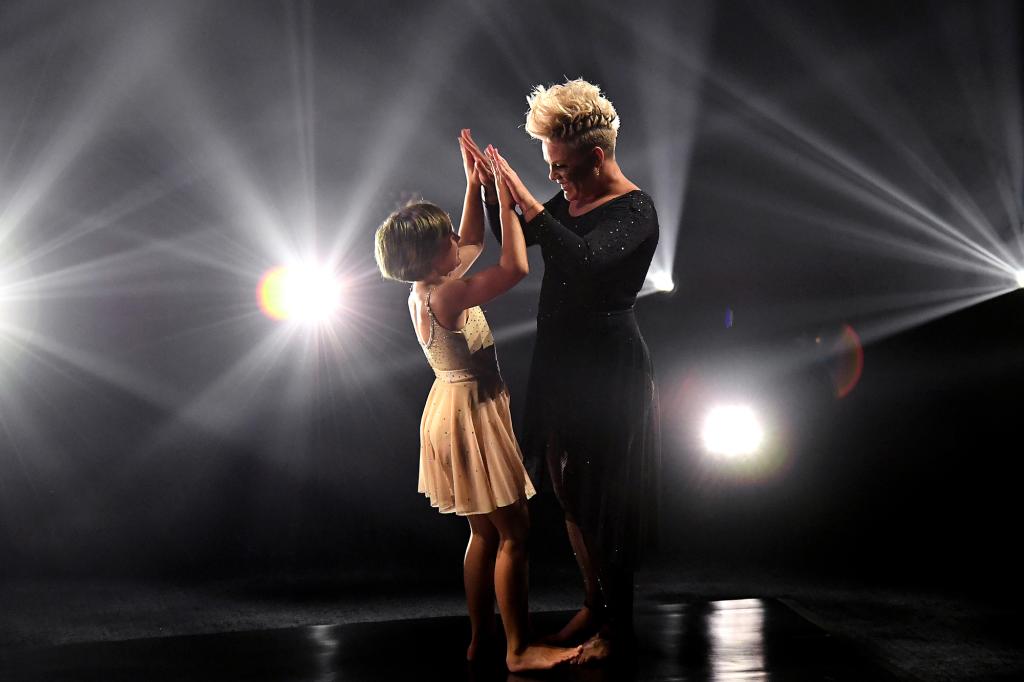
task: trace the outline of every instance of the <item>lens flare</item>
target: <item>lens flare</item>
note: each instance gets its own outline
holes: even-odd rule
[[[341,296],[341,285],[336,275],[328,268],[320,266],[279,266],[266,272],[261,279],[258,289],[258,299],[261,310],[271,319],[279,321],[296,321],[310,323],[324,322],[330,319],[339,308]]]
[[[834,359],[832,366],[833,379],[836,390],[836,396],[841,399],[849,395],[860,381],[864,366],[864,351],[859,335],[850,325],[846,324],[842,329],[833,349]]]
[[[702,436],[705,447],[709,453],[726,457],[748,456],[757,452],[764,441],[764,431],[753,409],[745,405],[721,405],[713,408],[708,412],[703,425]]]
[[[1024,269],[1017,271],[1015,277],[1017,286],[1020,288],[1024,288]]]

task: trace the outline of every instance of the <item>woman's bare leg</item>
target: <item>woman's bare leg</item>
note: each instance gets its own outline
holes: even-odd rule
[[[467,660],[476,660],[482,642],[488,640],[493,634],[495,624],[494,617],[494,582],[495,562],[499,541],[499,533],[486,515],[468,515],[471,532],[464,559],[464,584],[471,627],[471,641],[467,651]]]
[[[597,632],[601,627],[604,610],[598,575],[581,529],[566,511],[565,521],[568,537],[583,579],[585,594],[584,605],[559,632],[544,638],[544,642],[554,644],[574,644],[586,639]],[[547,463],[554,490],[565,511],[567,507],[564,488],[562,482],[562,460],[564,453],[554,434],[549,437],[546,455]]]
[[[547,640],[553,643],[575,643],[591,636],[597,632],[603,623],[605,611],[604,599],[601,590],[601,583],[595,565],[580,528],[573,520],[566,518],[565,522],[569,539],[583,579],[585,595],[584,605],[560,631]]]
[[[511,505],[496,510],[487,516],[497,529],[500,537],[494,575],[495,590],[508,644],[506,663],[511,672],[551,668],[576,657],[580,648],[563,648],[540,645],[528,645],[527,640],[528,616],[528,563],[527,542],[529,530],[529,519],[525,501],[521,500]]]

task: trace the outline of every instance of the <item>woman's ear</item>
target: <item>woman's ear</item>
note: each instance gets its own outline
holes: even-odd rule
[[[603,149],[598,146],[594,146],[591,152],[591,157],[594,163],[593,164],[595,168],[599,168],[603,165],[605,158],[605,153]]]

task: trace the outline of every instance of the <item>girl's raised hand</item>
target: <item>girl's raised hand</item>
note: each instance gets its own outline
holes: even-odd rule
[[[473,139],[469,128],[462,129],[459,140],[465,166],[467,153],[474,164],[474,173],[476,182],[487,189],[489,194],[494,191],[494,176],[491,170],[491,161],[480,150]],[[471,180],[467,169],[467,181]]]
[[[466,177],[467,183],[479,183],[477,168],[478,163],[475,157],[467,147],[464,136],[468,129],[463,129],[458,139],[460,151]]]
[[[508,208],[514,208],[517,202],[512,191],[498,162],[498,150],[489,144],[487,149],[487,153],[490,158],[495,177],[495,181],[499,204],[503,209]]]

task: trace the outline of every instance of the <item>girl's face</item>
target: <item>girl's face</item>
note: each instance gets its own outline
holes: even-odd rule
[[[439,245],[437,254],[434,260],[433,265],[435,272],[442,274],[447,274],[455,270],[462,263],[459,254],[459,237],[453,229],[448,236]]]
[[[560,187],[566,200],[571,201],[581,198],[587,188],[587,183],[593,180],[595,166],[593,158],[588,154],[578,152],[564,142],[556,140],[543,140],[542,144],[543,156],[549,167],[549,179],[557,183]]]

